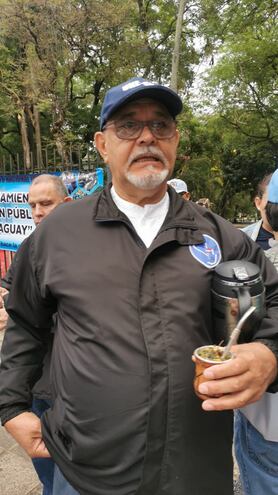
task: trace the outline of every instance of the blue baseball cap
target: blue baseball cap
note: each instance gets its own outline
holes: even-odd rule
[[[278,169],[276,169],[272,176],[268,186],[268,201],[274,203],[278,203]]]
[[[140,77],[134,77],[123,83],[108,90],[103,101],[100,118],[100,129],[102,129],[113,113],[121,107],[131,101],[144,97],[156,100],[163,104],[167,109],[170,115],[174,117],[182,111],[183,105],[181,100],[177,93],[167,87],[154,82],[148,81]]]

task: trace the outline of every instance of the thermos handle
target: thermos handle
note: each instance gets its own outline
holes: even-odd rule
[[[252,301],[249,289],[248,287],[238,287],[236,290],[238,298],[239,307],[239,311],[238,320],[245,314],[252,305]],[[255,327],[256,325],[260,323],[261,319],[261,317],[257,311],[254,311],[246,323],[247,324],[243,326],[243,331],[245,330],[252,331]],[[243,339],[243,337],[244,337],[243,333],[241,333]]]
[[[236,290],[238,299],[239,307],[239,312],[238,319],[240,319],[248,309],[252,306],[252,302],[250,292],[248,287],[238,287]]]

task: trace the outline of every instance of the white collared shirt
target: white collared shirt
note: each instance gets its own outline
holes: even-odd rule
[[[123,212],[129,219],[137,233],[147,247],[149,247],[159,231],[164,221],[168,211],[170,202],[168,192],[166,192],[163,198],[158,203],[141,206],[127,201],[120,197],[115,190],[114,186],[111,187],[111,194],[112,198],[119,210]]]

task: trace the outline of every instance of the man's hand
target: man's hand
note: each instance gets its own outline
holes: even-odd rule
[[[237,345],[232,348],[232,352],[236,354],[235,358],[224,364],[212,366],[204,371],[204,376],[209,380],[199,385],[199,392],[212,397],[202,402],[202,408],[207,411],[216,410],[224,410],[240,408],[259,399],[268,387],[275,379],[277,375],[277,363],[275,355],[264,344],[257,342],[252,343]],[[218,396],[217,398],[212,396]]]
[[[4,425],[6,429],[26,452],[31,458],[44,457],[42,458],[51,457],[46,447],[42,438],[41,425],[40,419],[34,414],[30,412],[25,412],[20,414],[14,418],[8,421]]]
[[[8,293],[9,292],[5,289],[1,287],[0,288],[0,331],[6,330],[5,329],[7,324],[8,316],[4,306],[4,301],[3,299],[4,295]]]

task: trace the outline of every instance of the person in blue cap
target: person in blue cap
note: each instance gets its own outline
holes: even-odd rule
[[[278,393],[273,394],[266,392],[259,401],[246,406],[236,413],[235,420],[235,450],[240,472],[241,483],[245,494],[255,495],[259,494],[278,495]],[[272,247],[264,252],[266,256],[274,265],[278,272],[278,169],[273,174],[268,185],[267,202],[265,208],[265,213],[268,223],[273,231],[274,239],[270,239],[269,243]]]
[[[269,240],[270,248],[264,252],[266,255],[275,266],[278,271],[278,168],[273,174],[269,184],[268,191],[268,201],[265,210],[267,219],[273,231],[274,239]]]
[[[56,209],[30,237],[30,251],[21,251],[6,308],[18,329],[13,336],[13,346],[8,347],[4,373],[0,368],[0,417],[5,427],[31,456],[52,456],[56,464],[53,495],[233,495],[233,409],[259,399],[266,389],[278,389],[277,370],[278,342],[278,278],[275,269],[265,258],[263,251],[243,233],[208,209],[182,199],[167,182],[173,174],[179,140],[176,118],[182,110],[182,101],[175,92],[163,85],[140,78],[133,78],[108,90],[103,102],[100,119],[100,129],[94,136],[96,148],[111,171],[112,180],[103,191]],[[235,358],[205,371],[206,380],[197,390],[208,398],[201,402],[193,389],[194,367],[191,356],[195,348],[216,341],[211,302],[211,284],[214,268],[223,260],[244,259],[261,265],[267,296],[267,315],[250,340],[234,347]],[[39,372],[44,340],[50,330],[54,312],[54,342],[51,367],[51,384],[53,407],[44,414],[40,422],[28,409],[29,387]],[[23,351],[18,353],[18,340],[25,343]]]

